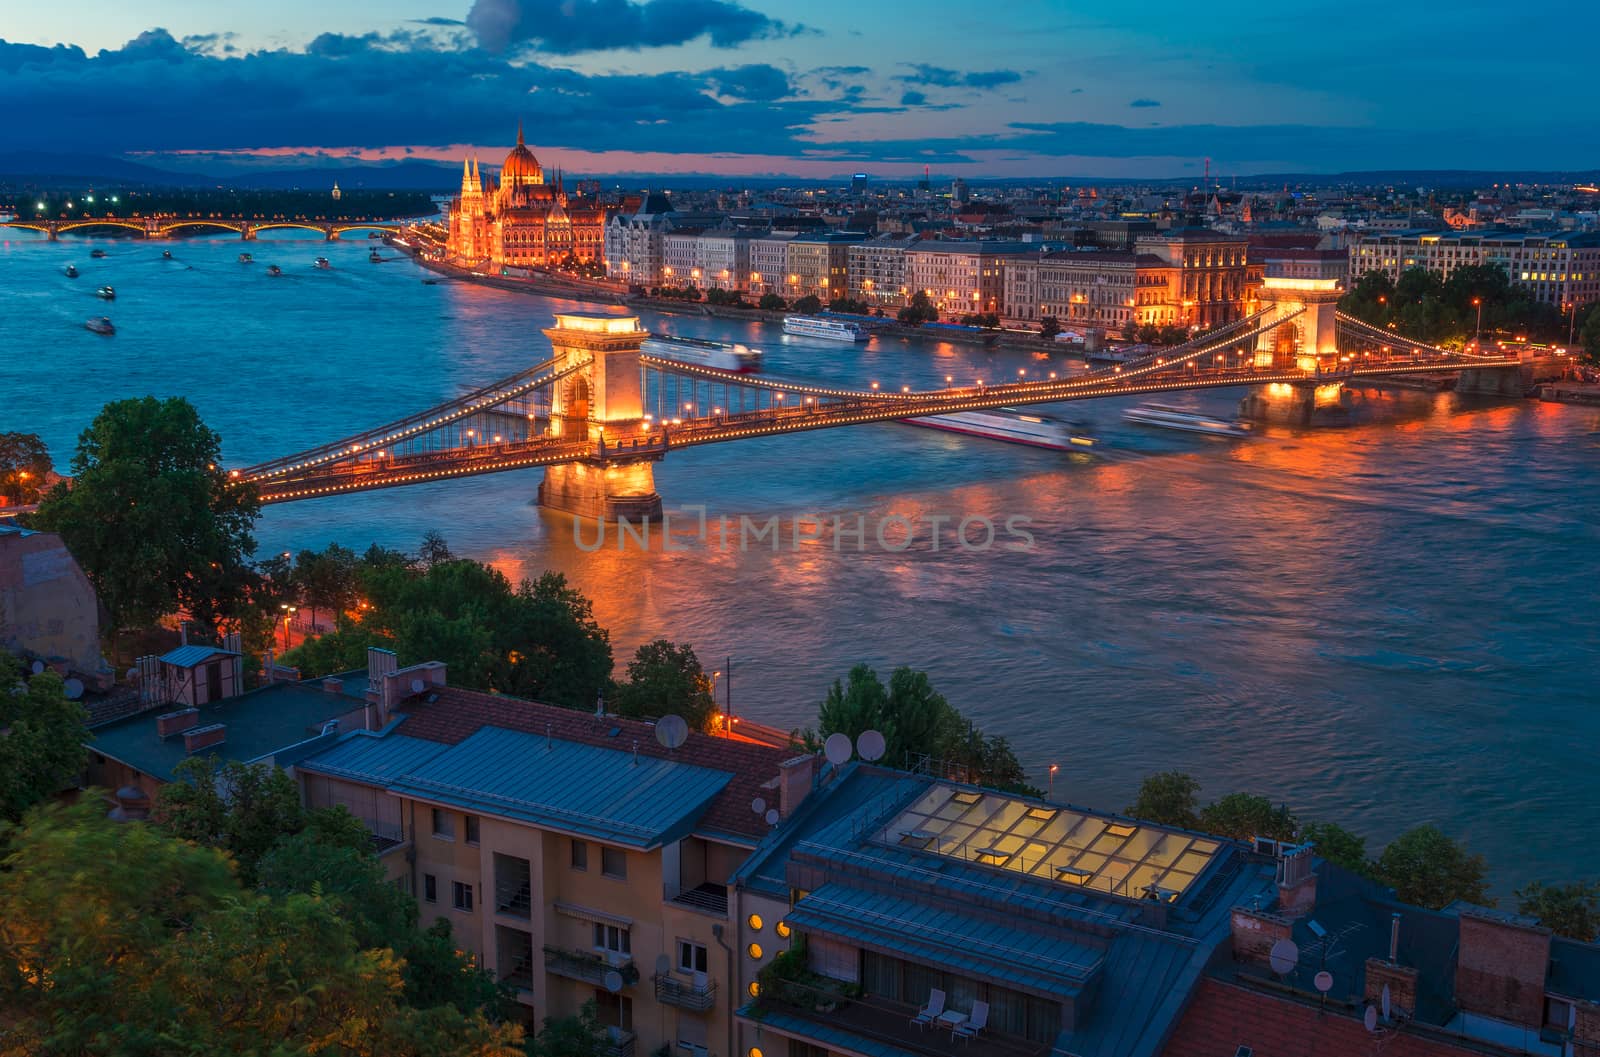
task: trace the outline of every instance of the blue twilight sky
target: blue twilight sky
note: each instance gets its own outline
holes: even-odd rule
[[[0,25],[0,150],[124,153],[163,166],[276,165],[323,158],[459,158],[469,150],[498,163],[520,117],[541,160],[577,172],[683,172],[910,175],[928,164],[941,175],[1178,176],[1198,172],[1207,156],[1220,174],[1401,168],[1582,169],[1600,167],[1600,110],[1585,72],[1600,15],[1579,0],[1509,5],[1500,0],[1302,0],[1294,5],[1228,6],[1159,0],[1127,5],[1060,0],[881,2],[825,0],[318,0],[80,0],[67,4],[13,4]]]

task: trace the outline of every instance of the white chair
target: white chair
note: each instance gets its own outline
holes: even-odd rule
[[[974,1001],[971,1016],[964,1022],[952,1028],[952,1041],[958,1038],[964,1039],[969,1041],[986,1027],[987,1017],[989,1010],[988,1004],[983,1001]]]
[[[695,971],[692,976],[692,983],[693,989],[696,994],[703,994],[707,991],[708,985],[708,977],[706,972],[702,971]]]
[[[929,1026],[944,1012],[946,997],[944,990],[935,988],[930,990],[928,1004],[917,1013],[910,1021],[921,1029]]]

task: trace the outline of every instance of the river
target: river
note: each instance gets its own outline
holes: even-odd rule
[[[692,643],[709,668],[731,665],[735,711],[786,728],[810,723],[828,684],[856,662],[927,669],[939,690],[987,731],[1008,736],[1040,786],[1054,763],[1056,797],[1120,811],[1148,772],[1179,768],[1199,777],[1205,797],[1245,788],[1366,834],[1373,849],[1408,825],[1431,820],[1488,858],[1499,893],[1530,880],[1600,876],[1600,849],[1587,839],[1598,795],[1600,609],[1594,569],[1600,510],[1592,472],[1600,452],[1600,411],[1564,406],[1368,391],[1356,425],[1229,443],[1123,425],[1120,400],[1073,404],[1061,410],[1101,438],[1092,457],[1067,457],[886,423],[715,446],[671,454],[655,475],[669,510],[785,526],[781,548],[700,542],[585,551],[568,520],[531,506],[538,470],[268,508],[259,525],[261,553],[338,543],[415,549],[426,530],[439,530],[457,553],[489,561],[515,578],[559,569],[591,598],[623,664],[638,643],[660,636]],[[224,439],[226,460],[237,466],[356,432],[546,358],[552,314],[586,306],[457,283],[423,284],[424,272],[392,249],[371,265],[366,240],[72,240],[0,232],[0,429],[40,432],[65,470],[76,435],[110,398],[185,394]],[[1046,357],[891,338],[858,348],[788,339],[756,323],[645,314],[646,327],[759,345],[778,374],[916,386],[1056,370]],[[833,531],[794,547],[793,522],[866,523],[866,546]],[[999,529],[994,546],[963,548],[953,534],[961,517],[989,518]],[[1239,394],[1213,393],[1171,400],[1226,413]],[[901,521],[877,545],[873,526],[899,515],[919,529],[900,551]],[[83,330],[84,318],[106,312],[118,325],[113,338]],[[1007,517],[1033,537],[1031,547],[1008,549]],[[926,525],[950,516],[935,550]],[[118,289],[110,306],[93,297],[101,283]]]

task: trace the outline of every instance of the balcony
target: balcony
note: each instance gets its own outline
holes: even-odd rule
[[[496,911],[502,914],[526,919],[531,916],[531,886],[530,865],[528,860],[495,853],[494,860]]]
[[[640,975],[631,958],[625,955],[614,956],[609,960],[597,953],[545,945],[544,950],[546,971],[555,975],[602,987],[607,973],[614,970],[620,974],[625,986],[637,983]]]
[[[716,982],[708,979],[699,987],[669,972],[655,974],[654,979],[656,1000],[661,1004],[670,1005],[693,1012],[708,1012],[714,1007],[716,1000]]]
[[[720,918],[726,918],[728,909],[727,886],[710,883],[703,883],[695,887],[676,891],[670,886],[665,893],[667,901],[675,905]]]
[[[760,997],[737,1012],[752,1022],[771,1024],[774,1029],[831,1048],[837,1045],[836,1032],[846,1031],[868,1042],[927,1057],[1044,1057],[1051,1052],[1050,1045],[987,1030],[970,1040],[955,1040],[948,1028],[918,1028],[909,1022],[918,1009],[874,996],[845,997],[840,987],[817,988],[783,980],[775,986],[765,986]],[[811,1024],[828,1030],[814,1039],[806,1032]]]
[[[599,1053],[604,1057],[633,1057],[635,1045],[636,1036],[632,1033],[613,1026],[607,1028],[607,1040],[599,1049]]]

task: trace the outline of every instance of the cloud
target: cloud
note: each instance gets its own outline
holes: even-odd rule
[[[895,79],[908,84],[938,87],[961,87],[985,89],[1018,82],[1026,75],[1022,72],[1003,69],[984,71],[963,72],[943,67],[925,64],[910,64],[912,71],[908,74],[896,75]]]
[[[465,22],[485,49],[497,53],[525,44],[549,54],[568,54],[611,49],[635,50],[683,44],[705,36],[714,47],[730,48],[751,40],[789,35],[798,29],[730,0],[485,0],[475,0]]]
[[[732,68],[719,68],[706,71],[702,76],[724,95],[749,100],[772,101],[788,96],[793,91],[788,74],[784,71],[768,64],[750,64]]]
[[[467,25],[466,21],[438,16],[432,16],[424,18],[409,20],[415,24],[445,27],[462,27]]]
[[[1133,108],[1154,108],[1162,105],[1159,101],[1147,98],[1139,98],[1130,102],[1129,106]]]
[[[900,105],[908,107],[918,107],[927,104],[927,97],[924,93],[912,90],[908,90],[901,96]]]

